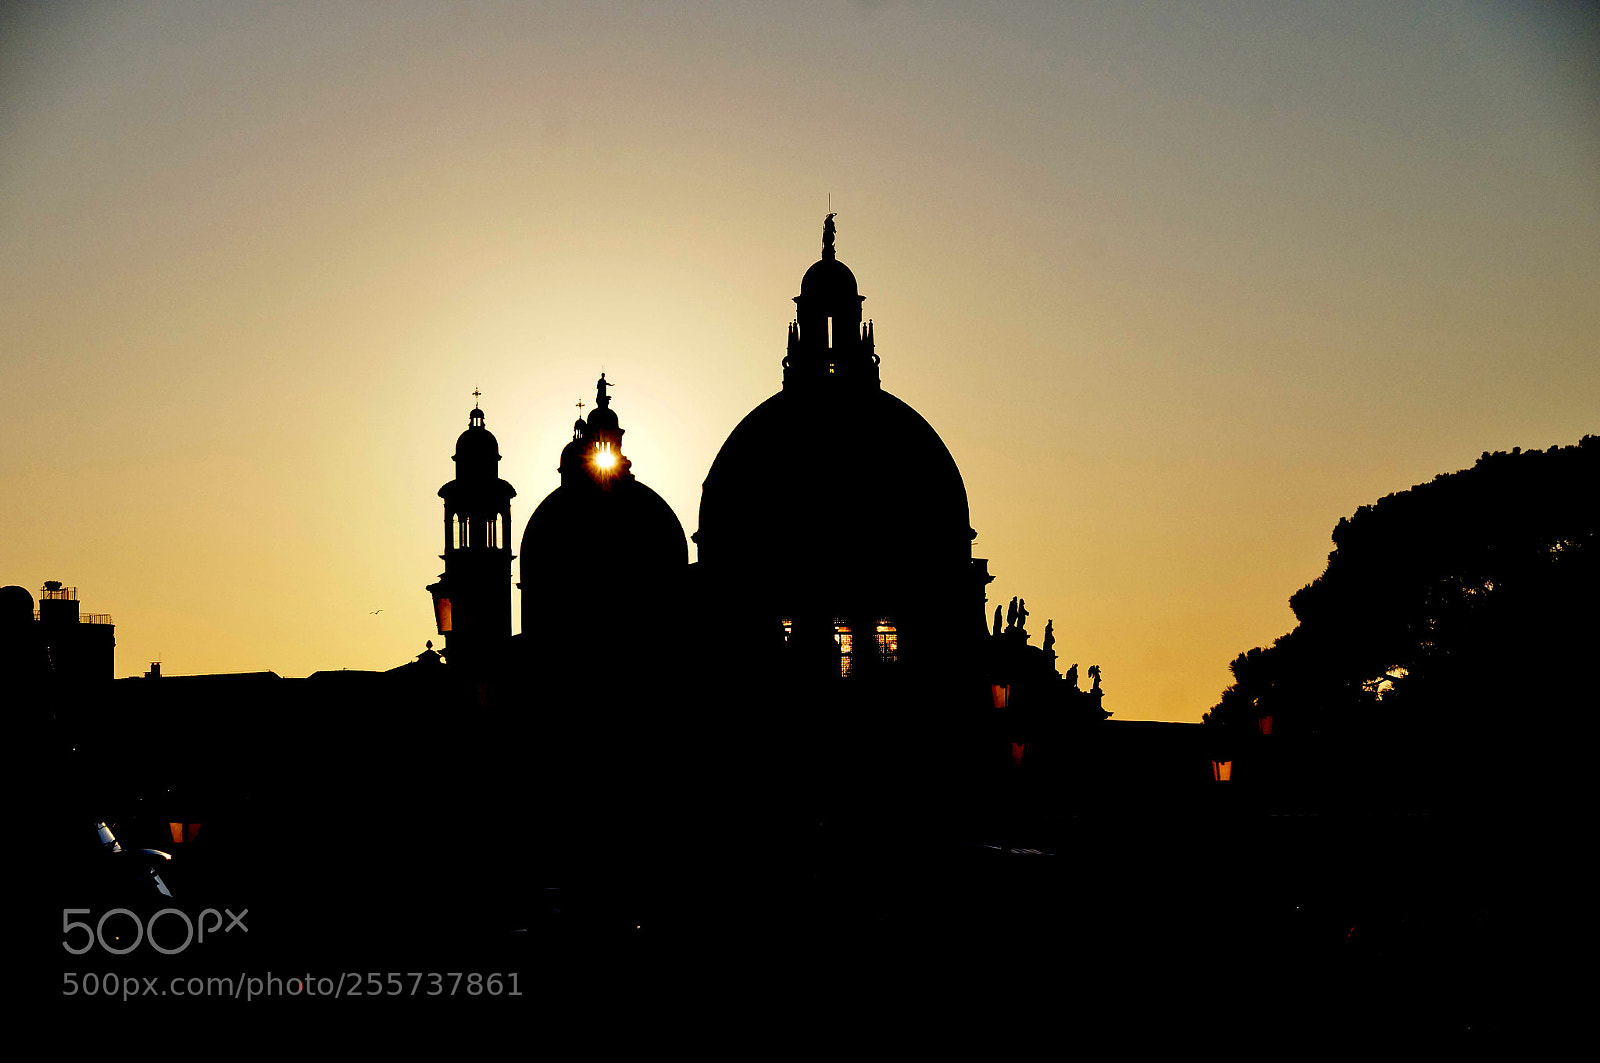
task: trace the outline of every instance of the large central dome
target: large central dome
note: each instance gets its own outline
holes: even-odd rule
[[[880,584],[911,578],[933,566],[965,565],[970,555],[971,533],[966,492],[957,464],[932,427],[910,406],[876,386],[812,392],[787,388],[768,399],[744,418],[725,441],[704,483],[696,541],[702,563],[735,565],[763,583],[805,585],[819,577],[854,588],[854,598]]]
[[[737,590],[752,622],[786,630],[808,616],[817,625],[881,624],[906,635],[949,627],[966,611],[982,629],[982,584],[974,582],[967,494],[957,465],[936,432],[914,409],[881,388],[872,323],[863,325],[856,276],[834,256],[832,214],[825,223],[823,255],[804,275],[783,367],[783,388],[744,418],[725,441],[704,482],[696,541],[707,576]]]

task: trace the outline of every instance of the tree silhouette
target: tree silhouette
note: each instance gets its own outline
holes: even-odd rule
[[[1275,733],[1336,735],[1405,752],[1392,766],[1421,772],[1424,762],[1461,776],[1489,768],[1484,759],[1506,756],[1547,712],[1571,714],[1590,684],[1586,663],[1596,637],[1596,540],[1600,525],[1600,437],[1586,435],[1577,445],[1540,451],[1484,453],[1471,469],[1448,474],[1363,507],[1336,526],[1326,571],[1289,599],[1299,625],[1269,646],[1242,653],[1230,665],[1235,680],[1204,719],[1233,734],[1259,729],[1258,720],[1271,715]]]

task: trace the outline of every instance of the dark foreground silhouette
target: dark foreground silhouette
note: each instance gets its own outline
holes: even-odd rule
[[[0,644],[23,782],[31,920],[33,989],[76,1021],[104,1021],[108,984],[139,989],[117,1015],[321,1016],[405,1030],[422,1015],[510,1022],[535,1046],[664,1014],[701,1039],[771,1015],[749,1051],[850,1019],[899,1035],[971,1025],[998,1046],[1022,1037],[1125,1050],[1154,1032],[1209,1047],[1262,1037],[1289,1051],[1331,1039],[1413,1034],[1437,1043],[1521,1035],[1541,1014],[1534,978],[1548,912],[1544,780],[1553,777],[1530,723],[1586,705],[1582,661],[1594,640],[1595,444],[1486,458],[1476,468],[1387,499],[1341,524],[1327,574],[1294,597],[1300,629],[1243,657],[1210,726],[1115,722],[1099,665],[1061,667],[1052,622],[1034,646],[1022,596],[987,618],[988,561],[976,557],[962,473],[930,424],[881,386],[875,331],[852,271],[837,259],[830,215],[820,258],[804,273],[782,365],[783,386],[732,430],[704,482],[693,566],[678,516],[634,476],[606,375],[560,456],[561,484],[534,509],[521,541],[521,635],[512,636],[512,499],[483,409],[473,407],[443,488],[444,571],[429,590],[443,647],[389,671],[109,678],[111,625],[84,623],[67,589],[0,589]],[[224,980],[202,1000],[171,992],[178,978]],[[210,914],[230,927],[190,943],[181,932]],[[236,980],[261,980],[247,1001]]]

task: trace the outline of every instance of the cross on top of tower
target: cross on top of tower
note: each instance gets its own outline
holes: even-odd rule
[[[472,393],[474,397],[475,401],[475,409],[480,405],[478,401],[481,396],[481,391],[476,387]]]

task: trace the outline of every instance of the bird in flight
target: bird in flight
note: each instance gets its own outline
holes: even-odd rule
[[[370,615],[376,615],[384,610],[382,609],[371,611]]]

